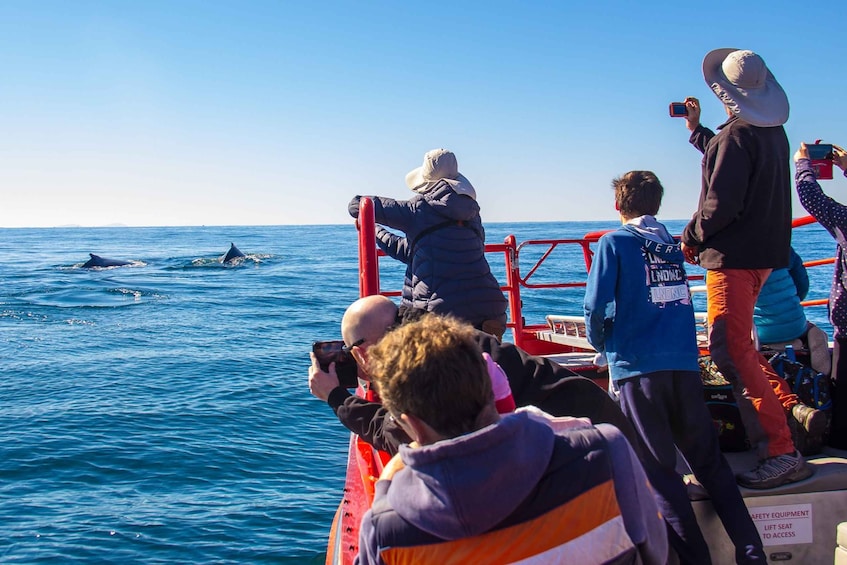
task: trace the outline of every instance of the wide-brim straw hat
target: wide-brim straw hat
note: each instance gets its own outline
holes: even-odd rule
[[[760,56],[752,51],[732,48],[721,48],[709,52],[704,58],[702,67],[705,81],[723,103],[739,118],[753,125],[763,127],[771,127],[783,125],[789,118],[789,104],[786,94]]]
[[[469,196],[474,199],[476,198],[475,189],[466,177],[459,173],[457,160],[453,152],[441,148],[429,151],[425,154],[422,166],[412,170],[406,176],[406,184],[412,190],[419,193],[425,192],[441,180],[447,182],[456,193]]]

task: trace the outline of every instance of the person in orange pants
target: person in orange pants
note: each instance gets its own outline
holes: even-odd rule
[[[791,190],[788,140],[783,127],[789,116],[789,103],[784,91],[759,55],[749,50],[715,49],[705,56],[702,66],[705,81],[724,106],[729,118],[716,133],[700,124],[700,102],[694,97],[686,97],[686,127],[692,133],[688,141],[702,153],[702,185],[698,208],[681,235],[681,247],[686,260],[706,269],[710,353],[719,370],[732,383],[745,427],[760,459],[759,466],[735,476],[741,486],[764,489],[804,479],[812,473],[801,454],[794,447],[783,408],[771,383],[776,376],[763,362],[752,340],[754,304],[765,281],[773,269],[788,267],[789,261],[791,229]]]

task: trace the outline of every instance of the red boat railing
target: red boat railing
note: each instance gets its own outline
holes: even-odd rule
[[[485,249],[487,254],[502,254],[504,258],[505,276],[505,285],[501,287],[508,299],[509,309],[507,325],[512,331],[515,344],[533,353],[540,354],[561,352],[561,348],[551,348],[549,342],[539,342],[535,337],[535,332],[546,327],[543,323],[527,324],[523,316],[523,307],[521,295],[523,289],[564,289],[585,287],[585,274],[590,270],[594,253],[592,247],[609,229],[586,233],[581,239],[548,239],[528,240],[518,244],[514,235],[507,236],[502,244],[486,244]],[[380,286],[379,258],[386,254],[375,246],[375,227],[373,202],[366,197],[360,200],[360,213],[358,221],[360,296],[364,296],[381,293],[387,296],[399,296],[400,290],[383,291]],[[581,251],[585,268],[579,281],[535,282],[531,280],[551,257],[556,250],[568,246],[578,246]],[[541,246],[546,247],[522,277],[520,262],[520,254]],[[834,263],[834,257],[807,261],[803,263],[807,268]],[[812,216],[793,219],[792,228],[817,223]],[[828,304],[828,300],[823,298],[804,301],[803,306],[815,306]],[[705,276],[695,273],[688,276],[690,281],[701,281]]]
[[[359,281],[360,297],[378,294],[380,290],[378,250],[375,244],[375,227],[373,203],[370,198],[362,198],[360,204],[359,219],[357,220],[358,236],[359,270]]]

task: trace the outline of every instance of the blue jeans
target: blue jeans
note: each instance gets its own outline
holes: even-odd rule
[[[669,527],[669,542],[678,554],[682,563],[711,563],[708,547],[697,524],[685,485],[676,469],[677,446],[700,483],[708,492],[715,510],[736,549],[736,563],[747,563],[754,557],[761,560],[756,563],[766,563],[761,539],[741,496],[733,472],[719,449],[717,434],[704,401],[702,383],[698,371],[661,371],[619,381],[621,409],[636,428],[643,465],[655,491],[658,505]]]

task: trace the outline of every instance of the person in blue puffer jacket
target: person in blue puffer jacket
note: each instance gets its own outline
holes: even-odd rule
[[[809,278],[800,256],[791,247],[789,268],[774,269],[762,287],[754,309],[754,320],[760,344],[771,344],[789,342],[802,336],[807,331],[807,321],[801,301],[805,299],[809,289]]]
[[[467,178],[459,173],[456,156],[446,149],[436,149],[425,153],[423,164],[406,175],[407,186],[417,194],[409,200],[396,200],[385,197],[373,196],[376,223],[404,232],[405,236],[395,234],[379,225],[376,232],[376,243],[385,253],[407,265],[400,306],[402,317],[412,319],[422,312],[451,314],[500,339],[505,331],[507,302],[498,282],[491,272],[484,251],[485,237],[475,190]],[[347,207],[351,217],[358,218],[360,196],[355,196]]]

